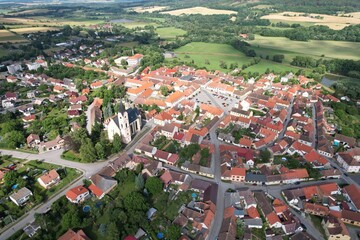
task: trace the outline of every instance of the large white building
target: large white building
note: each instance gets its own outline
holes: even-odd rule
[[[8,66],[7,65],[7,69],[10,74],[14,74],[18,71],[22,71],[22,67],[21,64],[13,64]]]
[[[356,173],[360,171],[360,163],[357,159],[357,158],[346,152],[344,153],[339,153],[337,156],[337,160],[340,165],[348,172],[356,172]]]
[[[135,134],[141,130],[141,116],[139,110],[135,108],[130,107],[126,108],[121,102],[119,112],[114,116],[110,118],[107,122],[107,130],[109,139],[111,142],[114,138],[115,134],[117,134],[122,138],[122,142],[126,143],[127,145],[130,141],[131,143],[132,138]]]

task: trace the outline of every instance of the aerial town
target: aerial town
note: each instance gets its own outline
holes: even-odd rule
[[[50,53],[0,62],[0,239],[35,239],[82,240],[99,239],[144,240],[151,239],[184,240],[233,240],[237,239],[292,240],[351,240],[360,238],[360,159],[359,122],[360,100],[349,95],[340,95],[303,71],[273,71],[268,69],[262,73],[244,73],[237,68],[213,70],[176,60],[181,53],[168,50],[145,50],[134,46],[117,48],[108,46],[129,36],[116,34],[116,27],[110,23],[94,24],[86,27],[98,35],[91,42],[80,38],[65,38],[55,44],[52,39],[63,39],[66,30],[26,35],[28,40],[48,39],[53,49]],[[248,34],[242,34],[240,38],[248,38]]]

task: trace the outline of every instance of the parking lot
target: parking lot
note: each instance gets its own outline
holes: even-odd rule
[[[225,95],[220,95],[216,93],[206,90],[202,89],[200,92],[191,99],[189,99],[201,104],[201,103],[205,104],[209,104],[218,107],[220,107],[228,113],[239,100],[234,97],[230,97]]]

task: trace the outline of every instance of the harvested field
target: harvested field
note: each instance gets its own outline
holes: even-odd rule
[[[260,18],[264,19],[275,20],[286,22],[290,21],[291,22],[307,22],[314,23],[317,25],[324,25],[328,26],[333,29],[338,30],[342,29],[347,26],[355,24],[360,24],[360,13],[358,12],[346,14],[345,16],[337,16],[322,14],[306,14],[299,12],[281,12],[283,13],[278,13],[267,15]]]
[[[195,7],[191,8],[188,8],[175,10],[163,12],[160,13],[167,14],[168,14],[176,16],[185,15],[196,14],[207,15],[226,14],[228,15],[233,14],[237,14],[237,12],[228,10],[224,10],[212,9],[204,7]]]
[[[59,30],[58,28],[52,27],[31,27],[27,28],[20,28],[12,29],[10,30],[19,34],[26,34],[40,32],[52,31]]]

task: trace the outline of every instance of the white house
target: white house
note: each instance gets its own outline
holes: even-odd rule
[[[342,167],[348,172],[356,172],[356,173],[360,171],[360,162],[359,162],[352,156],[348,153],[339,153],[337,156],[337,160]]]
[[[61,181],[60,176],[55,169],[53,169],[43,175],[37,179],[40,185],[45,188],[47,189],[51,187]]]
[[[23,206],[29,199],[33,194],[32,193],[28,188],[24,187],[9,196],[10,200],[14,202],[17,206]]]
[[[136,55],[127,58],[127,62],[129,66],[135,66],[139,65],[142,59],[143,59],[143,55],[141,54],[134,54]]]
[[[82,202],[89,196],[90,192],[85,187],[81,186],[77,186],[67,191],[66,196],[66,197],[70,202],[75,203],[77,204]]]

